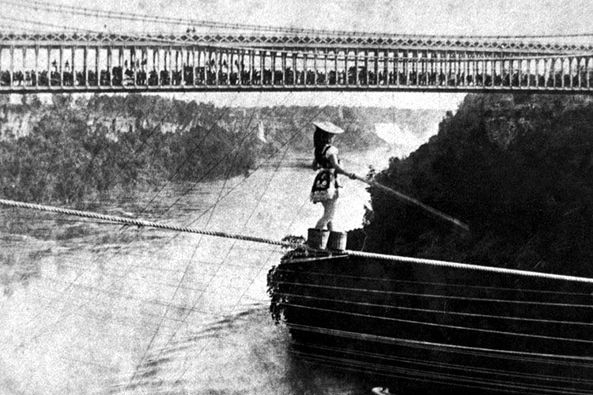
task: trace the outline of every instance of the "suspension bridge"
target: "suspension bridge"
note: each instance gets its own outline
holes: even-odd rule
[[[169,25],[171,33],[117,33],[65,27],[46,22],[3,15],[0,20],[0,93],[55,92],[268,91],[390,91],[451,92],[536,92],[589,93],[593,88],[593,46],[587,35],[499,36],[463,36],[375,33],[287,28],[212,22],[104,11],[72,6],[58,6],[35,0],[26,5],[10,0],[4,0],[7,6],[72,15]],[[199,27],[179,33],[178,25]]]
[[[572,46],[485,40],[459,40],[435,37],[318,36],[217,34],[209,35],[173,34],[138,34],[68,33],[0,33],[0,92],[11,93],[41,92],[154,91],[413,91],[462,92],[591,92],[593,87],[593,46]]]

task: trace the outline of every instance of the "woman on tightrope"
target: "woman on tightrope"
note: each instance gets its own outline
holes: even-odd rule
[[[324,208],[324,213],[317,223],[315,229],[322,232],[326,227],[328,231],[334,230],[333,218],[336,210],[337,200],[339,195],[338,191],[339,185],[337,177],[338,174],[344,174],[354,179],[356,174],[347,172],[340,164],[338,157],[338,149],[332,145],[333,136],[344,132],[343,130],[330,122],[314,122],[313,124],[316,128],[314,135],[314,154],[313,169],[318,171],[313,184],[311,192],[311,200],[314,204],[320,202]]]

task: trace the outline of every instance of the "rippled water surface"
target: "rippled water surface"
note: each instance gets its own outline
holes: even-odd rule
[[[284,327],[274,325],[267,311],[266,273],[278,261],[283,251],[272,246],[194,235],[72,221],[54,216],[41,220],[22,212],[23,220],[37,221],[32,235],[0,234],[1,267],[0,322],[0,394],[129,393],[269,394],[368,393],[359,383],[340,373],[309,367],[290,355],[288,336]],[[309,159],[290,158],[277,167],[272,164],[261,169],[246,180],[242,177],[196,185],[186,184],[167,188],[149,204],[156,192],[150,192],[138,198],[135,209],[148,207],[141,217],[172,223],[278,239],[288,234],[304,235],[321,214],[321,207],[308,203],[308,193],[314,173],[305,167]],[[364,185],[346,179],[337,218],[343,230],[359,227],[368,196]],[[367,170],[364,164],[386,159],[386,151],[349,161],[349,167],[362,174]],[[96,210],[118,214],[116,207],[102,203]]]

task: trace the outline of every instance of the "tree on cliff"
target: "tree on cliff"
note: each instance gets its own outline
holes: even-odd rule
[[[439,133],[405,160],[392,160],[389,167],[377,175],[377,181],[409,193],[422,201],[470,224],[472,234],[464,236],[453,232],[449,226],[427,216],[416,208],[402,204],[378,190],[371,189],[373,211],[367,215],[367,247],[375,251],[464,261],[473,263],[585,275],[593,275],[593,201],[593,102],[588,97],[476,95],[469,95],[454,116],[445,118],[439,126]]]

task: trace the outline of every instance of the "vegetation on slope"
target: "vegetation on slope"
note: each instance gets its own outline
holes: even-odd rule
[[[212,178],[224,174],[235,175],[253,166],[256,156],[257,147],[254,139],[243,141],[241,135],[218,125],[216,120],[224,117],[224,111],[213,106],[164,100],[156,98],[152,106],[141,106],[140,113],[134,114],[134,125],[127,129],[118,129],[102,122],[93,122],[96,102],[74,104],[61,102],[54,103],[40,115],[38,121],[30,133],[22,137],[0,141],[0,192],[4,197],[28,201],[53,201],[74,202],[90,195],[118,191],[124,191],[139,186],[155,184],[164,179],[194,180],[200,177]],[[170,132],[162,130],[163,122],[143,122],[157,117],[174,124],[177,130]],[[231,149],[239,146],[238,155],[228,155]],[[138,107],[133,106],[120,112],[138,111]]]
[[[211,104],[170,100],[153,96],[130,95],[124,96],[94,96],[89,98],[54,95],[50,104],[44,104],[35,97],[24,97],[22,104],[13,105],[3,102],[0,117],[0,193],[3,197],[27,201],[76,203],[93,196],[120,194],[159,184],[164,180],[197,181],[244,174],[261,162],[288,148],[294,152],[310,153],[313,146],[311,120],[330,120],[348,130],[339,143],[344,150],[365,150],[385,143],[373,133],[374,123],[387,120],[394,110],[339,107],[310,107],[284,106],[253,108],[218,108]],[[267,144],[256,137],[260,121],[264,124]],[[411,129],[423,126],[412,124]]]
[[[378,182],[406,192],[422,201],[470,224],[471,234],[465,235],[454,232],[448,224],[440,222],[414,207],[402,204],[380,191],[371,188],[373,210],[367,214],[366,248],[375,251],[462,261],[481,264],[593,276],[593,190],[593,103],[589,97],[532,95],[469,95],[454,116],[445,118],[439,126],[439,133],[405,160],[392,159],[388,168],[376,175]]]

